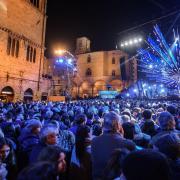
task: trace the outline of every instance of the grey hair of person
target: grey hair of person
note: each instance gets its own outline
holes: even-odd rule
[[[58,133],[58,129],[55,125],[49,124],[45,126],[41,129],[40,134],[40,140],[42,140],[46,139],[46,137],[50,134],[54,133]]]
[[[120,116],[120,114],[119,116],[116,112],[112,111],[108,113],[105,113],[104,118],[104,131],[115,131],[118,123],[121,124],[122,124],[122,120]]]
[[[122,122],[123,123],[130,122],[131,120],[129,116],[127,115],[123,115],[121,116]]]

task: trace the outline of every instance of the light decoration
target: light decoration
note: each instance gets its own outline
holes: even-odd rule
[[[153,36],[149,36],[147,39],[147,43],[149,47],[146,49],[142,49],[138,50],[138,52],[140,56],[141,65],[142,69],[141,71],[145,73],[146,77],[150,79],[150,80],[154,80],[158,83],[162,83],[161,88],[162,88],[165,83],[167,87],[171,87],[177,89],[180,94],[180,43],[179,34],[175,33],[175,40],[171,47],[168,45],[158,25],[154,25],[154,31]]]
[[[141,43],[143,39],[140,37],[139,38],[129,39],[130,40],[123,42],[125,43],[121,43],[121,47],[126,47],[124,46],[128,47],[126,46],[131,46]]]

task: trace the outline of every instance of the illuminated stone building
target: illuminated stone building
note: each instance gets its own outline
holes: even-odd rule
[[[113,90],[120,91],[125,88],[136,82],[137,78],[137,63],[135,59],[129,59],[128,55],[124,52],[119,50],[105,51],[90,52],[90,42],[88,38],[84,37],[82,38],[78,38],[76,44],[77,67],[77,75],[74,81],[75,85],[73,89],[73,96],[87,97],[94,96],[98,95],[99,91],[104,90]]]
[[[44,56],[44,49],[46,26],[46,6],[47,0],[0,0],[0,94],[7,96],[12,100],[19,100],[24,98],[28,98],[36,100],[41,98],[41,96],[46,96],[48,92],[49,83],[49,79],[42,77],[43,72]]]

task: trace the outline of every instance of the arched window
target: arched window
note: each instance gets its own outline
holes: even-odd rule
[[[8,37],[7,46],[7,55],[10,55],[11,47],[12,40],[10,36]]]
[[[17,40],[16,43],[16,50],[15,55],[17,59],[19,55],[19,40]]]
[[[15,39],[13,39],[12,44],[11,55],[14,56],[15,50],[15,46],[16,42]]]
[[[90,68],[89,67],[86,71],[86,76],[91,76],[92,74],[92,72]]]
[[[113,76],[117,75],[115,74],[115,70],[112,70],[112,76]]]
[[[36,48],[34,48],[33,57],[33,63],[35,63],[36,59]]]
[[[39,0],[36,0],[36,7],[39,8]]]
[[[29,56],[30,50],[30,46],[28,44],[26,55],[26,60],[29,61]]]
[[[30,51],[30,62],[32,62],[33,52],[33,48],[31,46]]]
[[[112,64],[115,64],[115,58],[113,56],[112,60]]]
[[[91,58],[90,54],[87,58],[87,63],[90,63],[91,62]]]
[[[39,8],[39,0],[30,0],[30,3],[34,5],[35,7]]]

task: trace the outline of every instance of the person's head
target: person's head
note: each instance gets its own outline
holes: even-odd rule
[[[100,136],[102,133],[102,128],[100,124],[94,124],[92,127],[92,134],[95,136]]]
[[[79,126],[77,130],[75,139],[76,151],[76,155],[81,162],[81,160],[85,152],[86,147],[90,144],[90,129],[89,127],[84,125],[85,126]]]
[[[179,137],[175,134],[171,133],[172,134],[168,134],[159,138],[155,143],[153,147],[156,149],[157,149],[164,154],[170,159],[175,160],[179,158],[180,156],[180,141]]]
[[[171,130],[175,129],[176,124],[173,116],[168,112],[162,112],[159,116],[158,122],[159,120],[160,128],[163,130]]]
[[[130,118],[128,115],[122,115],[121,118],[123,123],[130,122],[131,119]]]
[[[8,113],[7,111],[5,118],[6,116],[6,121],[12,121],[13,117],[13,114],[10,110]]]
[[[27,167],[21,171],[17,178],[17,180],[56,180],[58,175],[58,173],[55,165],[52,163],[48,161],[41,161],[39,162],[38,162],[32,165]]]
[[[125,109],[121,114],[122,115],[126,115],[130,117],[131,120],[131,113],[129,109]]]
[[[6,140],[7,139],[1,138],[0,139],[0,159],[2,159],[2,161],[3,161],[8,158],[9,155],[11,151],[11,148],[9,144]]]
[[[65,154],[64,153],[59,147],[55,146],[50,146],[46,147],[43,149],[38,157],[38,161],[50,161],[50,162],[55,164],[58,170],[58,172],[65,172],[66,168]]]
[[[75,121],[77,125],[85,125],[87,121],[87,116],[84,114],[77,114],[75,118]]]
[[[146,121],[142,126],[141,128],[142,132],[147,134],[151,136],[154,136],[156,133],[155,125],[153,121]]]
[[[170,172],[168,163],[166,158],[165,157],[165,156],[158,152],[151,150],[142,150],[140,151],[136,151],[131,153],[125,158],[123,162],[122,169],[123,175],[125,180],[169,180],[169,176]]]
[[[34,134],[39,134],[41,129],[42,125],[40,121],[36,119],[32,119],[28,121],[26,125],[26,128],[31,132]]]
[[[128,149],[124,148],[122,149],[118,149],[114,150],[114,152],[112,153],[110,158],[104,170],[104,179],[114,179],[120,176],[122,168],[122,165],[123,161],[125,158],[130,152]]]
[[[143,111],[142,115],[145,120],[148,120],[152,118],[152,111],[148,109],[147,109]]]
[[[15,137],[16,133],[14,124],[12,123],[5,123],[2,127],[3,132],[6,138],[7,137],[11,137],[9,138],[14,137]]]
[[[123,129],[121,123],[121,117],[116,113],[112,111],[110,112],[105,114],[104,117],[104,132],[120,133],[123,134]]]
[[[135,129],[135,128],[134,124],[130,122],[125,122],[127,123],[123,123],[122,125],[124,133],[124,138],[128,139],[132,139],[130,140],[134,139]]]
[[[49,145],[55,145],[57,142],[59,133],[57,127],[53,125],[47,124],[49,125],[44,126],[41,130],[40,135],[41,142],[42,141],[45,143]]]
[[[141,109],[137,107],[136,106],[133,110],[132,114],[134,117],[138,117],[137,116],[141,111]]]
[[[170,105],[168,106],[167,107],[167,111],[173,115],[173,116],[177,114],[177,110],[175,106],[174,105]]]

